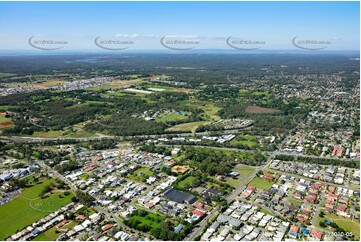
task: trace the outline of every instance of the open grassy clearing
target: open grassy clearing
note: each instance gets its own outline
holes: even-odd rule
[[[95,134],[85,131],[81,130],[73,132],[71,131],[55,130],[51,130],[47,132],[44,131],[40,132],[34,132],[33,136],[41,138],[55,138],[59,137],[70,138],[74,138],[89,137],[96,136]]]
[[[197,178],[190,176],[187,177],[187,178],[182,181],[178,183],[178,187],[181,189],[185,189],[188,185],[188,188],[190,184],[191,185]]]
[[[347,232],[352,232],[355,237],[355,241],[359,241],[360,237],[360,222],[352,221],[351,220],[334,214],[330,214],[326,212],[324,217],[323,218],[319,217],[318,216],[317,221],[315,225],[317,228],[321,228],[319,225],[319,222],[323,222],[325,220],[331,221],[336,223],[339,227],[340,228],[344,229]],[[327,228],[322,228],[323,229],[330,231],[334,231],[335,230],[329,227],[325,227]]]
[[[198,100],[199,99],[188,99],[190,100],[182,101],[179,103],[182,105],[186,105],[191,107],[203,109],[205,113],[211,120],[216,121],[221,119],[219,115],[218,116],[218,112],[221,108],[217,106],[210,102]]]
[[[122,88],[126,88],[132,85],[140,84],[140,83],[144,81],[142,78],[135,78],[137,79],[127,80],[123,80],[117,79],[113,80],[110,84],[101,86],[93,87],[85,89],[88,90],[99,91],[104,90],[110,90],[108,89],[114,90]]]
[[[134,213],[129,217],[129,221],[127,221],[127,224],[138,224],[137,227],[140,226],[148,226],[149,230],[149,231],[153,229],[158,228],[163,220],[166,218],[162,216],[154,213],[148,212],[147,211],[145,216],[141,213],[145,212],[141,210],[134,214]]]
[[[238,145],[247,146],[251,148],[255,148],[259,147],[259,144],[256,137],[251,135],[239,135],[229,143],[236,146]]]
[[[133,172],[134,173],[128,175],[127,177],[132,180],[139,182],[142,182],[145,178],[153,175],[155,173],[148,168],[144,167],[141,168],[139,168]]]
[[[1,73],[0,71],[0,78],[7,77],[16,76],[16,74],[8,73]]]
[[[226,183],[235,188],[239,186],[244,180],[254,172],[255,168],[250,166],[242,165],[237,165],[235,169],[232,170],[236,172],[237,172],[242,175],[241,176],[239,179],[228,178],[226,182]]]
[[[7,127],[13,126],[13,122],[12,122],[11,118],[4,117],[6,116],[6,113],[1,113],[0,111],[0,129]]]
[[[195,132],[196,129],[201,125],[203,125],[211,123],[210,121],[197,121],[199,122],[194,122],[179,124],[167,129],[169,131],[186,131]]]
[[[55,226],[42,233],[33,239],[32,241],[54,241],[63,233],[56,233],[56,228]],[[74,226],[78,224],[74,221],[70,221],[61,228],[66,228],[70,229],[74,227]]]
[[[167,114],[162,116],[157,119],[156,118],[156,122],[165,122],[163,123],[174,121],[184,120],[188,118],[186,115],[175,113],[169,113],[171,114]]]
[[[62,234],[60,233],[56,233],[56,228],[55,226],[42,233],[33,239],[33,241],[54,241]]]
[[[301,200],[297,199],[293,197],[290,197],[288,200],[288,202],[292,204],[297,207],[298,207],[304,202]]]
[[[63,206],[69,203],[73,194],[68,195],[61,198],[58,197],[59,193],[55,192],[48,197],[44,199],[37,197],[44,187],[52,183],[56,183],[54,179],[44,179],[43,183],[35,185],[31,187],[23,189],[20,195],[19,195],[8,203],[0,206],[0,212],[1,216],[0,223],[0,240],[3,240],[7,237],[15,233],[19,230],[31,224],[44,217],[52,212],[57,210]]]
[[[267,190],[271,188],[274,183],[275,182],[270,182],[266,180],[262,179],[258,177],[256,177],[248,184],[254,186],[255,186],[255,187],[263,190]]]

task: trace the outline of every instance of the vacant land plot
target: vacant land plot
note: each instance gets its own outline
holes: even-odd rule
[[[13,126],[13,122],[12,122],[11,118],[4,117],[6,116],[6,113],[2,112],[0,112],[0,129],[3,128],[11,126]]]
[[[56,228],[55,226],[42,233],[33,239],[33,241],[54,241],[62,234],[56,232]],[[74,227],[74,226],[78,224],[74,221],[70,221],[61,228],[66,228],[70,229]]]
[[[262,107],[256,106],[248,106],[245,110],[246,113],[262,113],[267,114],[272,113],[276,113],[280,112],[280,110],[269,108]]]
[[[187,177],[187,178],[178,183],[178,187],[181,189],[185,189],[190,187],[195,182],[197,178],[190,176]]]
[[[250,148],[255,148],[259,147],[259,144],[256,137],[251,135],[240,135],[238,136],[230,142],[232,145],[237,146],[246,146]]]
[[[173,166],[171,169],[172,172],[178,173],[182,174],[189,170],[189,166]]]
[[[163,216],[142,210],[133,213],[129,218],[129,220],[127,220],[126,224],[131,227],[136,228],[146,227],[148,229],[144,229],[145,231],[149,231],[160,226],[161,222],[165,219]]]
[[[187,131],[194,132],[200,125],[204,125],[210,123],[210,121],[201,121],[197,122],[194,122],[179,124],[172,127],[166,130],[171,131]]]
[[[0,213],[1,217],[0,222],[0,240],[3,240],[17,231],[39,220],[52,212],[57,210],[71,201],[72,194],[61,198],[57,197],[59,193],[55,193],[48,197],[49,198],[42,199],[38,197],[39,194],[45,186],[55,182],[53,179],[43,180],[43,184],[38,184],[28,188],[25,188],[20,195],[19,195],[10,202],[0,206]]]
[[[189,99],[191,100],[181,101],[180,104],[181,104],[196,108],[199,108],[204,110],[205,115],[207,115],[211,120],[216,121],[220,120],[220,116],[219,116],[218,112],[221,108],[217,106],[216,107],[213,103],[196,99]]]
[[[255,168],[250,166],[242,165],[237,165],[235,169],[232,170],[240,174],[240,176],[238,179],[228,178],[226,182],[227,183],[231,186],[235,188],[239,186],[243,181],[253,173],[254,173]]]
[[[165,122],[163,123],[175,121],[184,120],[188,118],[186,115],[182,114],[175,113],[172,113],[164,115],[156,120],[158,122]]]
[[[271,188],[274,183],[275,182],[270,182],[266,180],[264,180],[258,177],[255,178],[248,184],[254,186],[255,186],[255,187],[263,190],[267,190]]]
[[[329,214],[327,212],[323,218],[319,217],[315,225],[316,225],[316,227],[320,228],[319,223],[325,220],[331,221],[336,223],[339,227],[340,228],[344,229],[347,232],[352,232],[355,237],[355,241],[359,241],[360,237],[360,223],[355,221],[350,221],[352,220],[333,214]],[[332,231],[334,230],[328,227],[327,226],[326,230]],[[324,228],[323,228],[321,229],[326,229]]]
[[[153,175],[155,173],[148,168],[142,167],[143,168],[139,168],[133,172],[134,173],[128,175],[128,178],[132,180],[140,182],[144,181],[144,179]]]

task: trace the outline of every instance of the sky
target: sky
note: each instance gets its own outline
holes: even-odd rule
[[[210,49],[266,49],[285,50],[299,48],[309,49],[348,50],[359,50],[360,34],[360,9],[359,2],[0,2],[0,50],[31,50],[54,49],[58,47],[64,50],[81,50],[120,49],[159,49],[166,48],[185,49],[189,48]],[[41,42],[42,40],[58,42],[52,44]],[[183,41],[180,45],[174,40]]]

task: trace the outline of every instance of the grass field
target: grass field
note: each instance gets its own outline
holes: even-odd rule
[[[57,192],[44,199],[39,198],[38,195],[45,186],[55,182],[53,179],[48,179],[43,181],[43,183],[24,189],[21,194],[8,203],[0,206],[0,213],[1,217],[0,222],[0,240],[3,240],[7,237],[13,234],[32,223],[33,223],[51,213],[52,212],[57,210],[71,201],[72,194],[63,198],[59,198]],[[35,209],[40,209],[46,211],[40,211]]]
[[[3,113],[0,113],[0,129],[11,126],[13,126],[13,122],[12,122],[11,118],[8,118],[4,116],[7,114]]]
[[[33,239],[33,241],[54,241],[63,233],[56,233],[56,228],[55,226],[42,233],[38,236]],[[62,227],[64,228],[68,228],[70,229],[74,227],[74,226],[78,224],[74,221],[71,221],[69,222]]]
[[[140,222],[140,224],[148,225],[150,227],[150,231],[151,229],[159,227],[161,223],[165,218],[163,216],[149,212],[148,211],[146,216],[134,215],[130,216],[130,221],[136,221]]]
[[[240,135],[238,136],[229,143],[235,146],[239,145],[251,147],[249,148],[255,148],[259,147],[259,143],[257,142],[257,138],[255,136],[249,135]]]
[[[83,131],[75,131],[75,132],[59,130],[51,130],[47,132],[33,132],[35,133],[31,136],[42,138],[55,138],[59,137],[70,138],[78,138],[95,136],[95,135],[89,132]]]
[[[178,187],[181,189],[185,189],[187,184],[191,185],[196,179],[195,177],[189,176],[187,178],[182,181],[178,183]]]
[[[16,74],[8,73],[0,73],[0,78],[7,77],[16,76]]]
[[[262,179],[258,177],[256,177],[248,184],[254,186],[257,188],[264,190],[270,189],[274,183],[275,182],[270,182]]]
[[[200,121],[198,122],[194,122],[179,124],[172,127],[166,130],[173,131],[188,131],[193,132],[201,125],[207,124],[211,122],[209,121]]]
[[[220,115],[219,117],[218,112],[221,108],[217,106],[210,102],[204,101],[197,99],[189,99],[191,100],[181,101],[180,104],[189,106],[191,107],[203,109],[205,113],[211,120],[215,121],[220,120]]]
[[[3,112],[8,111],[9,109],[18,108],[16,106],[4,105],[0,105],[0,111]]]
[[[226,183],[235,188],[239,186],[244,180],[254,172],[254,167],[243,165],[237,165],[235,169],[232,170],[236,172],[237,172],[242,175],[241,176],[239,179],[235,179],[231,178],[227,179]]]
[[[295,206],[297,207],[302,206],[300,205],[304,202],[301,200],[297,199],[293,197],[291,197],[288,199],[288,203],[289,202]]]
[[[143,178],[144,177],[148,177],[153,175],[155,173],[148,168],[144,167],[143,167],[136,170],[131,174],[130,173],[127,177],[132,180],[139,182],[141,182]]]
[[[48,87],[52,87],[62,84],[66,83],[67,81],[59,79],[53,79],[40,83],[42,84],[38,84],[41,86]]]
[[[62,234],[60,233],[56,233],[56,228],[55,226],[51,228],[43,233],[42,233],[33,239],[33,241],[54,241]]]
[[[355,221],[351,221],[351,220],[334,214],[330,214],[326,212],[324,218],[318,217],[317,221],[315,225],[316,227],[320,228],[322,227],[319,226],[319,222],[326,220],[332,221],[336,223],[339,227],[343,229],[347,232],[352,232],[355,237],[355,241],[359,241],[360,237],[360,223]],[[321,228],[323,229],[330,231],[334,231],[330,228],[329,227],[325,228]]]
[[[261,208],[260,212],[261,212],[267,215],[267,214],[270,215],[275,215],[273,214],[269,211],[263,208]]]
[[[187,116],[185,115],[175,113],[172,113],[164,115],[156,120],[156,122],[165,122],[163,123],[174,121],[183,120],[187,119]]]

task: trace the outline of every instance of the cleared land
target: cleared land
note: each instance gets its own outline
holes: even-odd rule
[[[52,179],[43,180],[43,183],[35,185],[31,187],[24,189],[21,194],[8,203],[0,206],[0,212],[1,216],[0,223],[0,240],[3,240],[7,237],[13,234],[18,230],[23,228],[39,220],[52,212],[57,210],[63,206],[71,202],[72,194],[59,199],[58,195],[63,193],[55,192],[48,197],[44,199],[37,197],[44,187],[50,184],[56,182]]]
[[[180,189],[184,189],[188,187],[188,188],[194,183],[197,178],[196,177],[188,176],[187,178],[180,182],[179,182],[178,186]]]
[[[128,175],[127,177],[132,180],[136,181],[141,182],[145,179],[144,178],[151,176],[155,173],[148,168],[142,167],[143,168],[139,168],[133,172],[134,173]]]
[[[189,166],[173,166],[171,169],[172,172],[178,173],[182,174],[189,170]]]
[[[169,113],[171,114],[166,114],[162,116],[155,121],[160,122],[165,122],[163,123],[169,122],[181,120],[183,120],[187,119],[187,116],[182,114],[174,113]]]
[[[12,122],[11,118],[4,117],[6,116],[6,113],[0,112],[0,129],[11,126],[13,126],[13,122]]]
[[[198,122],[194,122],[179,124],[172,127],[166,130],[173,131],[189,131],[193,132],[201,125],[207,124],[211,122],[209,121],[200,121]]]
[[[355,241],[359,241],[360,237],[360,223],[355,221],[350,221],[352,220],[333,214],[329,214],[326,212],[325,216],[322,218],[320,217],[319,216],[315,225],[316,227],[320,228],[319,223],[325,220],[331,221],[336,223],[339,227],[340,228],[344,229],[347,232],[352,232],[355,237]],[[332,229],[328,227],[324,228],[321,229],[324,229],[329,231],[333,231],[333,229]]]
[[[250,148],[255,148],[259,147],[259,144],[256,137],[251,135],[240,135],[238,136],[229,143],[236,146],[238,145],[245,146],[246,146]]]
[[[226,183],[235,188],[239,186],[244,180],[254,172],[255,168],[250,166],[242,165],[237,165],[235,169],[232,170],[242,175],[238,179],[228,178],[226,182]]]
[[[245,110],[246,113],[262,113],[267,114],[272,113],[276,113],[280,112],[280,110],[269,108],[262,107],[256,106],[248,106]]]
[[[264,190],[270,189],[274,183],[275,182],[270,182],[266,180],[262,179],[258,177],[256,177],[248,184],[254,186],[257,188]]]

